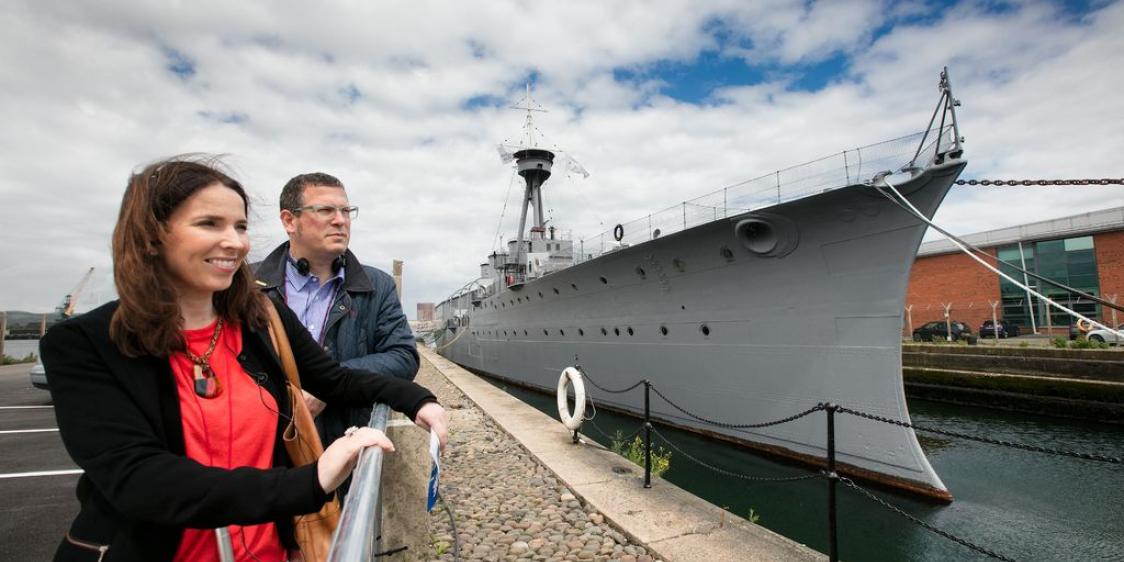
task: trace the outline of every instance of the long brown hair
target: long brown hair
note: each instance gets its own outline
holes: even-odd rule
[[[175,290],[169,280],[169,272],[162,256],[161,242],[167,221],[177,207],[199,190],[217,183],[232,189],[242,198],[245,212],[249,212],[248,197],[239,182],[220,170],[217,157],[204,155],[187,155],[175,157],[152,164],[130,177],[122,202],[112,241],[115,283],[120,302],[110,322],[110,338],[124,355],[133,357],[147,355],[162,357],[183,349],[182,320]],[[263,328],[267,323],[265,298],[256,287],[252,273],[245,260],[235,273],[230,287],[214,294],[213,301],[218,315],[229,322],[243,322],[254,328]]]

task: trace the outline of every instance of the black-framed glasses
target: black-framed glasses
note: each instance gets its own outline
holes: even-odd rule
[[[329,205],[311,205],[289,210],[293,213],[298,214],[304,211],[309,211],[315,214],[319,219],[328,220],[334,218],[337,212],[341,214],[347,219],[354,219],[358,217],[359,211],[359,207],[355,206],[342,206],[338,207]]]

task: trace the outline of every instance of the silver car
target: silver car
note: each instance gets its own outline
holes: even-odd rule
[[[30,371],[30,382],[34,387],[45,390],[49,390],[49,386],[48,384],[44,366],[40,360],[34,365]]]
[[[1110,330],[1102,329],[1089,331],[1086,337],[1089,341],[1102,342],[1106,342],[1110,345],[1115,345],[1124,341],[1124,338],[1119,337]],[[1124,324],[1120,324],[1116,329],[1117,332],[1124,331]]]

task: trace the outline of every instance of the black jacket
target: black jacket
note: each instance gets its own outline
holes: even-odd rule
[[[128,358],[121,354],[108,337],[109,322],[118,304],[114,302],[53,327],[41,342],[42,357],[50,383],[60,435],[70,456],[83,471],[76,490],[81,510],[69,529],[71,537],[84,542],[110,546],[103,561],[171,561],[186,528],[212,528],[233,524],[248,525],[275,521],[285,546],[293,547],[291,517],[317,511],[329,496],[320,489],[315,464],[291,469],[280,434],[292,409],[284,389],[285,376],[266,332],[243,327],[243,352],[237,357],[246,372],[274,397],[280,411],[272,469],[241,468],[232,470],[204,466],[186,457],[176,386],[167,357]],[[291,342],[303,386],[315,395],[357,405],[383,402],[413,418],[424,403],[435,399],[427,390],[411,382],[343,368],[322,351],[287,306],[277,306]],[[96,561],[98,553],[80,548],[63,540],[55,556],[55,561]]]

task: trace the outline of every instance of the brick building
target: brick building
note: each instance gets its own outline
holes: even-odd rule
[[[1105,210],[964,236],[965,241],[1004,261],[1085,292],[1111,301],[1116,296],[1124,304],[1124,206]],[[930,321],[943,320],[946,305],[952,319],[967,323],[975,333],[983,321],[991,318],[993,302],[996,317],[1019,325],[1025,334],[1037,329],[1038,333],[1067,334],[1073,319],[1067,314],[1052,308],[1046,313],[1046,303],[980,265],[957,249],[950,241],[943,239],[922,244],[912,269],[906,298],[905,331]],[[1113,325],[1124,320],[1124,314],[1118,313],[1115,321],[1111,309],[1087,300],[1082,300],[1061,289],[1027,276],[1017,269],[1000,265],[1001,271],[1077,312]]]

